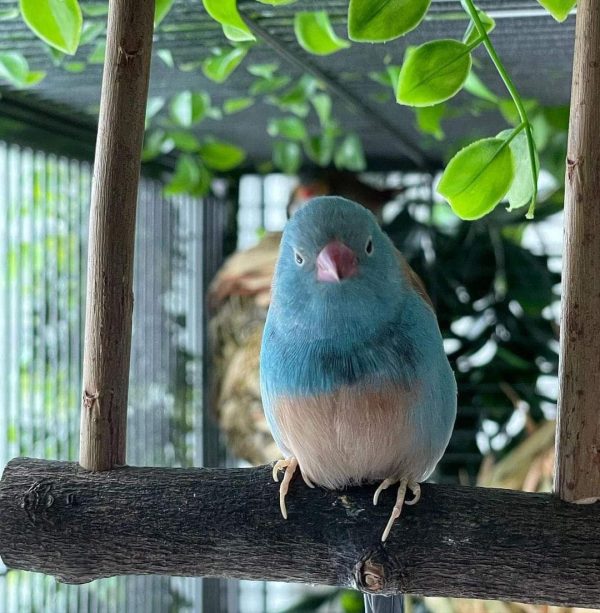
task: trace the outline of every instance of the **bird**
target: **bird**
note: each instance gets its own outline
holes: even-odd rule
[[[432,474],[450,439],[456,415],[457,391],[455,378],[443,348],[443,341],[433,308],[422,283],[378,224],[375,216],[359,204],[341,197],[316,197],[291,216],[284,228],[261,347],[260,380],[263,407],[270,430],[283,458],[273,464],[273,477],[276,482],[283,471],[279,492],[280,512],[287,519],[286,495],[296,469],[309,487],[319,486],[336,491],[353,485],[376,484],[372,504],[377,505],[382,491],[397,484],[396,500],[380,540],[386,542],[404,504],[415,504],[420,498],[420,484]],[[401,611],[402,596],[366,598],[367,611]],[[409,489],[413,498],[405,501]]]

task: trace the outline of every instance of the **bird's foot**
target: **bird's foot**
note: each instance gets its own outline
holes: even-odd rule
[[[410,505],[414,505],[419,501],[421,493],[420,484],[414,481],[406,479],[400,479],[388,478],[381,483],[376,490],[373,499],[373,504],[377,505],[380,493],[395,483],[399,482],[398,490],[395,504],[390,517],[380,540],[384,543],[388,537],[395,520],[400,516],[403,504]],[[405,497],[407,488],[414,494],[411,500],[405,501]]]
[[[280,509],[283,517],[287,520],[287,510],[285,502],[285,498],[288,492],[290,482],[296,470],[299,466],[297,459],[293,457],[279,460],[274,464],[272,474],[275,482],[279,482],[278,472],[283,470],[285,471],[280,486],[279,494],[280,502]],[[313,488],[316,486],[303,474],[300,468],[302,477],[307,486]]]

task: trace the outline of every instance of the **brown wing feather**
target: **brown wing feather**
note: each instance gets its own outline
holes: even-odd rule
[[[396,252],[400,267],[406,279],[416,292],[426,303],[434,312],[434,306],[426,290],[424,283],[414,270],[410,266],[402,254],[397,249]]]

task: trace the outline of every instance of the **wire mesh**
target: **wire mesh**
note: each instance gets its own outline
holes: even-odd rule
[[[3,367],[0,390],[4,410],[0,412],[0,465],[4,465],[12,456],[25,455],[66,460],[77,460],[87,240],[87,220],[92,170],[88,163],[0,142],[0,341],[0,363]],[[202,256],[207,251],[216,266],[219,257],[223,204],[215,198],[204,203],[186,196],[165,200],[158,182],[144,177],[140,184],[136,239],[134,286],[135,297],[128,421],[128,462],[136,465],[188,466],[202,463],[203,398],[202,343]],[[123,577],[107,579],[82,586],[66,586],[45,575],[3,570],[0,577],[0,609],[1,613],[57,612],[149,612],[200,610],[202,594],[199,579],[159,577]],[[214,219],[211,233],[204,232],[202,225],[208,210]]]

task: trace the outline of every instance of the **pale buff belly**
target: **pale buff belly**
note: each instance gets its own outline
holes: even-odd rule
[[[275,415],[284,444],[298,461],[303,474],[316,484],[333,489],[338,489],[347,485],[369,482],[390,478],[404,478],[420,481],[428,477],[440,457],[431,448],[426,426],[420,416],[415,414],[416,393],[396,388],[374,391],[359,391],[351,387],[346,387],[332,394],[300,398],[279,398],[276,404]]]

